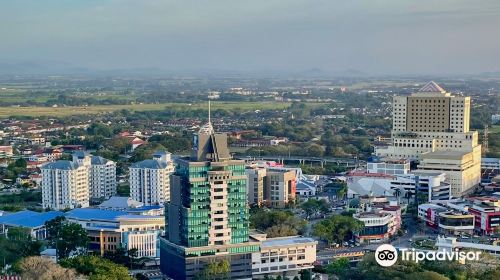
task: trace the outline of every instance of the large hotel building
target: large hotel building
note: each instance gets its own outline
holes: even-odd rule
[[[481,169],[481,146],[478,142],[478,132],[469,130],[471,97],[453,96],[434,82],[430,82],[416,92],[408,96],[396,96],[393,100],[393,120],[392,141],[391,145],[384,147],[377,147],[375,152],[378,157],[405,158],[419,161],[418,169],[444,172],[447,176],[452,188],[452,196],[458,196],[471,191],[480,181]]]

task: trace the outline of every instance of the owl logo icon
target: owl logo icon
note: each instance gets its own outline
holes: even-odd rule
[[[384,244],[379,246],[376,250],[375,254],[375,258],[378,264],[382,266],[387,267],[394,265],[397,261],[398,255],[396,248],[389,244]]]

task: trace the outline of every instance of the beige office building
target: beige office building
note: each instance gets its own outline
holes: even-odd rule
[[[261,207],[264,203],[264,187],[266,172],[266,168],[259,168],[246,168],[245,171],[248,177],[247,184],[247,192],[249,205]]]
[[[446,174],[446,180],[451,184],[451,195],[457,197],[472,190],[476,186],[480,183],[481,169],[480,162],[481,154],[481,150],[480,146],[476,146],[472,152],[456,151],[440,151],[423,154],[418,167],[419,170],[425,170],[440,171]]]
[[[259,207],[265,205],[269,207],[280,208],[286,207],[287,205],[295,203],[296,197],[296,174],[294,170],[284,170],[280,168],[274,168],[270,167],[266,168],[253,165],[246,167],[245,172],[248,177],[247,186],[247,193],[249,205],[255,206]]]
[[[380,157],[388,157],[405,158],[420,161],[419,169],[428,170],[443,171],[447,176],[452,186],[452,196],[459,196],[472,190],[480,181],[481,147],[478,143],[478,132],[469,130],[471,97],[453,96],[434,82],[429,82],[417,92],[407,96],[398,96],[393,98],[393,122],[392,141],[391,145],[384,147],[376,147],[375,154]]]
[[[296,179],[295,172],[291,170],[289,171],[268,169],[265,180],[264,199],[268,205],[272,207],[283,208],[290,204],[295,203],[296,195]]]

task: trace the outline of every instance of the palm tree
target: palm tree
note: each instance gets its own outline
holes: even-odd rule
[[[407,204],[409,204],[409,201],[411,197],[411,193],[408,191],[404,194],[406,195],[404,196],[407,200]]]
[[[394,196],[398,198],[398,204],[400,204],[400,200],[399,199],[401,194],[401,190],[398,188],[396,188],[393,193]]]

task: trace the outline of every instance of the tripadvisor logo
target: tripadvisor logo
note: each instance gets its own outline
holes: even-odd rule
[[[480,251],[459,252],[457,248],[455,251],[438,250],[440,251],[416,251],[415,249],[401,248],[399,252],[403,261],[412,261],[416,263],[426,260],[431,261],[478,261],[482,252]],[[382,244],[376,250],[375,255],[375,259],[378,264],[382,266],[387,267],[394,265],[398,259],[398,250],[390,244]]]
[[[375,254],[375,258],[378,264],[382,266],[387,267],[394,265],[396,262],[398,257],[398,253],[396,249],[396,248],[389,244],[384,244],[379,246],[376,250]]]

